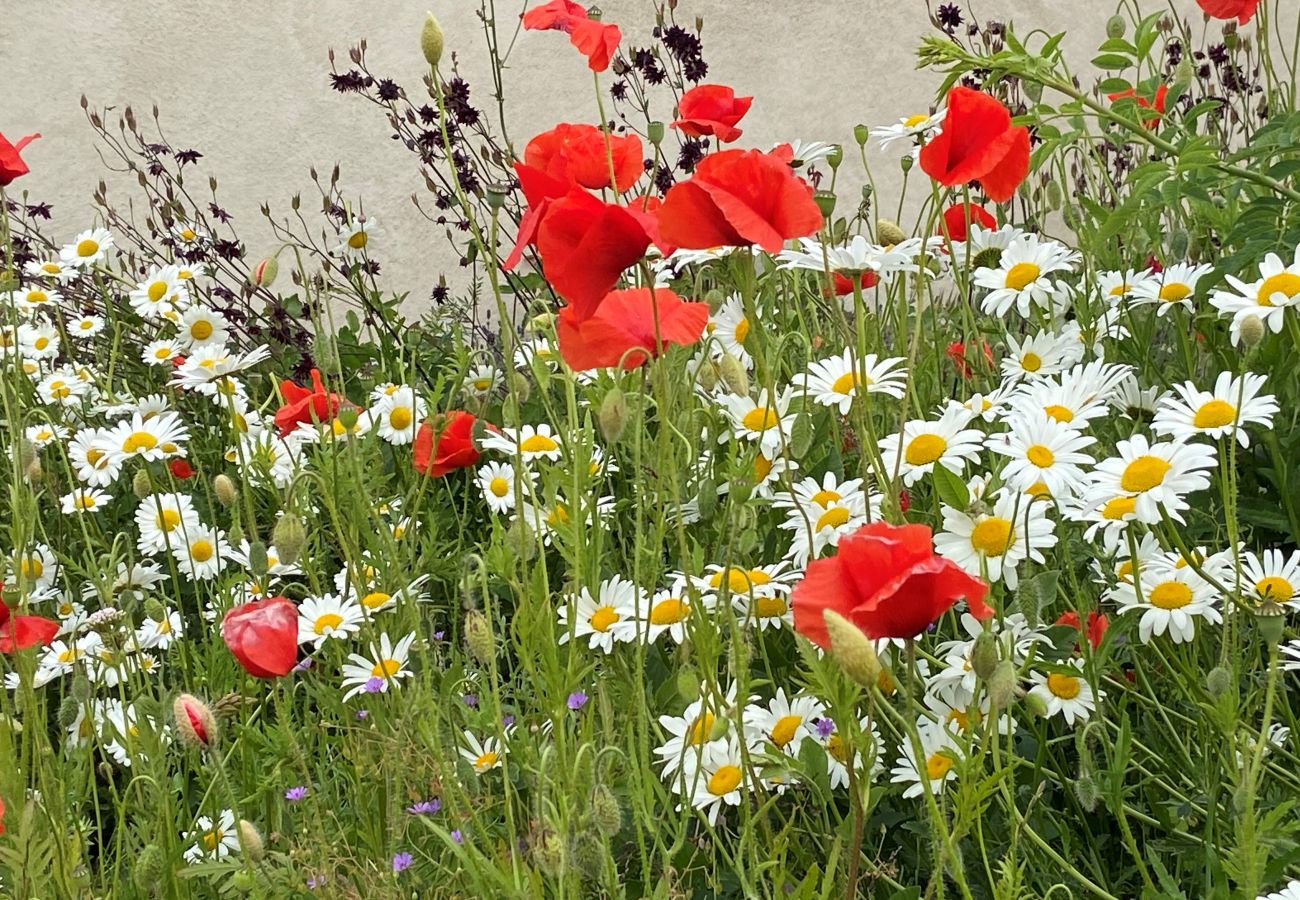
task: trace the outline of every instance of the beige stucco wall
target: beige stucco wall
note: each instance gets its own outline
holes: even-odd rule
[[[264,201],[283,213],[293,192],[313,193],[307,170],[341,164],[345,189],[383,222],[387,234],[379,250],[389,287],[423,298],[442,270],[456,278],[438,232],[416,213],[409,196],[424,189],[414,157],[391,140],[380,112],[356,97],[339,95],[328,88],[326,51],[333,46],[345,62],[347,46],[365,36],[372,68],[417,91],[423,67],[417,41],[425,9],[434,9],[484,108],[490,101],[475,0],[230,0],[201,4],[140,0],[0,0],[0,129],[12,138],[37,129],[45,136],[25,152],[33,173],[16,185],[55,205],[56,233],[70,237],[91,215],[89,196],[103,172],[78,102],[83,92],[98,107],[132,104],[145,114],[157,102],[172,145],[195,147],[205,154],[202,171],[219,177],[224,205],[235,215],[255,257],[269,238],[258,208]],[[939,80],[933,72],[915,72],[914,49],[929,25],[925,0],[679,0],[678,16],[703,16],[708,76],[759,98],[745,124],[744,144],[764,147],[793,138],[852,142],[855,123],[882,123],[928,108]],[[595,121],[590,72],[561,35],[522,32],[509,61],[506,85],[513,134],[521,140],[559,121]],[[1014,18],[1021,26],[1070,31],[1065,47],[1081,67],[1090,58],[1114,4],[1108,0],[981,0],[976,6],[984,18]],[[654,13],[652,0],[603,0],[604,19],[622,24],[628,43],[645,45]],[[897,168],[877,153],[886,202],[896,189]],[[496,0],[503,22],[524,8],[524,0]],[[1175,0],[1174,5],[1198,22],[1194,0]]]

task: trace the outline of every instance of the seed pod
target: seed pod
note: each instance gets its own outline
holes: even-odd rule
[[[209,707],[196,697],[190,694],[180,694],[173,703],[173,714],[176,725],[176,730],[183,742],[203,748],[212,747],[218,736],[218,726],[214,715]]]
[[[1058,182],[1052,180],[1046,185],[1044,193],[1046,202],[1049,209],[1056,210],[1061,208],[1064,199],[1062,190]]]
[[[1105,29],[1108,38],[1113,39],[1122,39],[1126,32],[1127,22],[1122,16],[1114,15],[1107,20]]]
[[[1256,622],[1259,628],[1261,636],[1272,646],[1277,645],[1281,640],[1285,623],[1283,607],[1271,600],[1267,600],[1256,609]]]
[[[588,831],[581,831],[573,836],[569,849],[569,860],[573,869],[580,873],[584,879],[592,881],[598,880],[604,870],[608,854],[599,836]]]
[[[228,476],[224,474],[218,474],[213,480],[212,484],[214,493],[221,505],[228,508],[233,507],[237,501],[238,497],[234,481]]]
[[[861,148],[865,146],[870,136],[870,130],[868,126],[864,124],[859,124],[855,126],[853,131],[855,139]]]
[[[876,684],[882,670],[878,656],[871,642],[862,631],[842,616],[832,610],[824,610],[823,617],[831,642],[831,655],[845,672],[862,687],[870,687]]]
[[[627,403],[623,393],[616,385],[603,398],[598,415],[598,420],[602,435],[607,443],[612,444],[619,441],[625,430],[629,415]]]
[[[257,828],[250,822],[241,818],[238,823],[238,832],[241,845],[244,855],[249,859],[255,862],[265,858],[265,847],[263,839]]]
[[[823,217],[829,219],[833,214],[836,206],[837,200],[836,194],[832,191],[826,190],[817,190],[814,194],[814,199]]]
[[[827,165],[834,171],[842,164],[843,158],[843,150],[842,146],[835,143],[825,157]]]
[[[495,643],[488,620],[480,610],[472,609],[465,614],[463,625],[463,633],[466,646],[473,658],[481,665],[488,666],[495,657]]]
[[[661,121],[656,120],[650,122],[648,128],[648,139],[652,145],[657,146],[661,144],[665,135],[665,124]]]
[[[899,244],[906,240],[906,234],[898,224],[888,219],[880,218],[877,222],[877,236],[880,243],[886,246],[891,246]]]
[[[299,558],[305,546],[306,540],[305,528],[301,519],[296,513],[286,512],[279,519],[272,530],[271,540],[279,552],[279,559],[286,565],[293,565]]]
[[[1170,258],[1176,260],[1186,260],[1190,247],[1190,237],[1187,231],[1179,229],[1171,233],[1169,238]]]
[[[89,681],[83,674],[79,674],[74,677],[72,684],[72,696],[76,699],[78,703],[83,705],[89,702],[93,694],[93,691]]]
[[[437,20],[431,12],[427,12],[420,39],[421,50],[429,66],[436,69],[444,52],[445,44],[445,36]]]

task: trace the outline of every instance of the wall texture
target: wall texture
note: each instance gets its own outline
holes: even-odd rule
[[[347,47],[365,36],[372,68],[417,91],[424,64],[417,43],[425,9],[434,10],[482,108],[490,102],[476,0],[279,0],[233,0],[199,5],[158,0],[98,0],[91,14],[75,0],[0,0],[0,129],[12,138],[37,129],[45,136],[24,153],[34,172],[17,185],[55,206],[55,234],[71,237],[91,217],[90,194],[104,173],[78,99],[84,93],[95,106],[148,108],[157,102],[171,143],[203,152],[202,171],[219,177],[223,199],[255,256],[270,237],[258,209],[264,201],[283,213],[293,192],[312,193],[306,170],[341,164],[344,189],[382,222],[386,234],[377,252],[392,290],[408,291],[417,306],[443,271],[457,280],[439,232],[418,214],[409,196],[424,189],[414,158],[393,141],[378,109],[329,89],[327,51],[332,46],[345,63]],[[852,143],[855,123],[884,124],[930,107],[938,76],[915,70],[914,49],[929,27],[926,0],[679,0],[678,17],[702,16],[709,77],[757,97],[742,144],[763,147],[794,138]],[[595,121],[590,72],[561,34],[521,32],[509,58],[506,84],[511,128],[517,142],[560,121]],[[1107,0],[978,0],[980,18],[1013,19],[1022,34],[1033,28],[1069,32],[1065,47],[1080,68],[1092,57],[1113,4]],[[623,26],[626,43],[645,45],[655,12],[651,0],[602,0],[605,18]],[[892,206],[899,176],[890,156],[876,155],[883,204]],[[526,0],[496,0],[499,20],[514,21]],[[1174,6],[1198,23],[1194,0],[1173,0]]]

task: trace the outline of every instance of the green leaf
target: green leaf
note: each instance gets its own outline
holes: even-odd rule
[[[961,477],[941,465],[936,465],[933,469],[932,475],[935,488],[942,502],[955,509],[961,511],[966,510],[970,503],[969,492],[967,486]]]
[[[1097,68],[1109,70],[1121,70],[1129,68],[1134,65],[1134,61],[1129,57],[1117,54],[1109,53],[1103,53],[1093,58],[1092,63]]]

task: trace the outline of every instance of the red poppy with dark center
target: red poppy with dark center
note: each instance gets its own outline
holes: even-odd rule
[[[1099,614],[1096,610],[1088,613],[1086,634],[1091,647],[1094,651],[1099,647],[1109,626],[1108,618],[1103,614]],[[1084,631],[1081,620],[1077,612],[1069,611],[1058,617],[1054,624],[1069,626],[1080,632]]]
[[[58,622],[41,616],[25,615],[14,615],[8,604],[0,596],[0,653],[9,654],[38,645],[47,645],[52,642],[60,627]]]
[[[588,318],[600,300],[614,287],[625,270],[642,258],[651,241],[636,216],[622,206],[606,203],[576,187],[562,199],[550,201],[549,208],[537,229],[536,244],[547,280],[555,291],[575,308],[579,318]]]
[[[0,187],[6,186],[30,171],[27,165],[20,155],[22,150],[32,141],[41,137],[39,133],[28,135],[18,140],[17,144],[12,144],[0,132]]]
[[[441,477],[454,470],[476,465],[481,455],[474,443],[473,432],[477,417],[465,411],[453,410],[446,414],[437,430],[432,422],[426,421],[418,429],[413,446],[413,465],[416,470],[432,477]]]
[[[590,69],[597,72],[606,70],[609,66],[621,40],[621,32],[618,26],[591,19],[585,7],[571,0],[553,0],[524,14],[523,27],[527,30],[557,30],[569,34],[572,45],[587,57]]]
[[[560,310],[557,325],[560,354],[570,367],[578,371],[619,366],[630,369],[644,364],[648,358],[660,356],[668,344],[689,345],[699,340],[708,322],[709,311],[706,303],[686,302],[670,289],[640,288],[610,292],[601,302],[591,316],[581,320],[572,306]]]
[[[811,235],[821,228],[824,219],[813,197],[812,187],[794,175],[786,162],[779,157],[753,150],[725,150],[706,157],[697,167],[691,179],[671,187],[658,214],[661,236],[664,241],[679,248],[698,249],[756,244],[771,253],[779,252],[786,240]]]
[[[596,190],[610,187],[611,157],[616,189],[621,193],[630,189],[645,172],[640,138],[635,133],[621,136],[610,133],[607,144],[606,133],[596,126],[581,124],[561,124],[534,137],[525,148],[524,161],[526,165],[543,172],[557,181]]]
[[[959,86],[948,92],[947,111],[941,132],[934,137],[921,149],[920,162],[922,168],[929,176],[945,186],[956,186],[978,181],[989,198],[996,202],[1008,202],[1028,174],[1030,155],[1029,133],[1025,127],[1012,127],[1010,113],[1001,102],[982,92]]]
[[[1236,18],[1240,24],[1244,25],[1249,23],[1256,13],[1260,0],[1197,0],[1199,7],[1209,16],[1219,19],[1229,19]]]
[[[274,420],[281,437],[288,435],[299,425],[326,422],[332,422],[346,401],[338,395],[326,391],[318,368],[311,370],[312,389],[307,389],[290,380],[281,381],[280,390],[285,402],[275,413]]]
[[[968,240],[970,227],[977,224],[984,229],[996,229],[996,219],[980,205],[958,203],[950,206],[944,211],[938,235],[946,238],[951,242],[964,242]]]
[[[256,678],[273,678],[287,675],[296,665],[298,653],[297,631],[298,611],[296,604],[286,598],[277,596],[240,605],[227,612],[222,622],[221,631],[223,640],[243,669]]]
[[[682,95],[678,105],[679,118],[671,123],[671,127],[693,137],[714,136],[722,143],[735,142],[742,134],[742,130],[735,127],[752,106],[753,97],[737,97],[733,88],[715,84],[701,84]]]
[[[1133,99],[1138,107],[1145,109],[1152,109],[1156,112],[1154,116],[1145,116],[1142,120],[1145,127],[1154,129],[1159,123],[1161,118],[1166,111],[1168,89],[1167,85],[1160,85],[1155,94],[1153,100],[1137,94],[1135,89],[1130,89],[1120,92],[1108,94],[1108,99],[1113,102],[1124,99]]]
[[[912,638],[923,632],[958,601],[964,598],[972,615],[983,621],[994,613],[984,602],[989,586],[950,560],[934,554],[931,528],[914,524],[899,526],[877,521],[864,526],[841,539],[835,555],[811,562],[791,595],[795,629],[824,649],[830,649],[830,640],[824,621],[824,611],[832,610],[854,624],[869,638]]]

